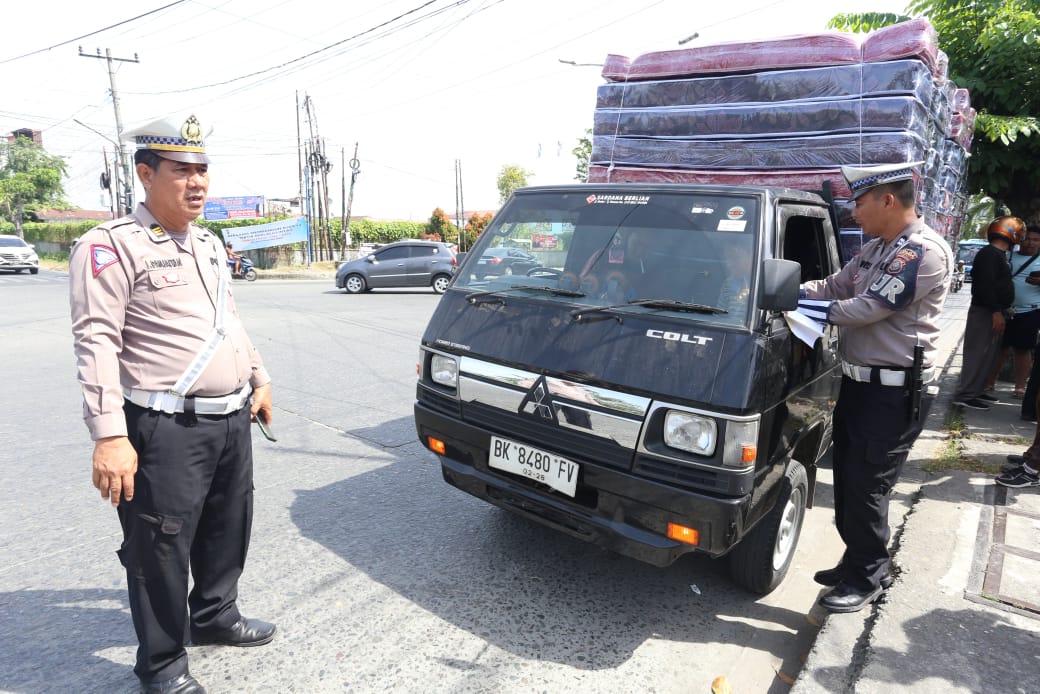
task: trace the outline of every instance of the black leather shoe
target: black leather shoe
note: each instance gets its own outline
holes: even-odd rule
[[[844,567],[840,564],[832,568],[816,572],[812,579],[819,584],[830,587],[836,586],[844,579]],[[891,574],[886,574],[880,581],[881,588],[887,590],[894,584],[894,579]]]
[[[851,586],[845,583],[840,583],[820,599],[819,604],[824,608],[832,612],[841,613],[847,613],[859,611],[875,600],[880,596],[884,589],[880,586],[864,591]]]
[[[206,690],[203,687],[193,676],[187,672],[174,678],[150,683],[142,683],[140,691],[143,694],[205,694]]]
[[[205,632],[192,630],[192,645],[223,645],[243,647],[250,647],[263,645],[269,643],[274,637],[276,630],[276,625],[259,620],[241,617],[235,624],[225,629]]]
[[[838,585],[844,576],[844,567],[840,564],[832,568],[816,572],[812,579],[819,584],[831,587]]]

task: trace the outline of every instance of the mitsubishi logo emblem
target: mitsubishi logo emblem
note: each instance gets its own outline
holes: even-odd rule
[[[519,413],[531,415],[553,423],[558,424],[557,416],[548,387],[545,376],[541,375],[535,382],[525,395],[518,409]]]

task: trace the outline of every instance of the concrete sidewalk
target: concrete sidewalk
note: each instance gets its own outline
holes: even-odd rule
[[[1036,425],[1019,419],[1020,401],[1013,398],[1011,384],[998,384],[999,401],[988,411],[962,410],[951,405],[960,372],[962,336],[970,292],[951,294],[944,312],[939,364],[943,365],[939,393],[931,408],[924,431],[916,443],[893,495],[890,517],[896,583],[873,607],[853,614],[830,614],[815,606],[809,617],[824,623],[792,691],[797,694],[821,692],[1040,692],[1040,488],[1008,489],[993,484],[994,474],[1010,454],[1020,454],[1031,443]],[[980,472],[941,469],[951,464]]]

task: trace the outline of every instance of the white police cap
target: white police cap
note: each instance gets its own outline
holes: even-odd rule
[[[841,171],[852,193],[851,199],[855,200],[868,190],[878,185],[912,179],[915,168],[924,165],[923,161],[872,166],[842,166]]]
[[[157,120],[124,133],[123,138],[134,138],[138,149],[147,149],[164,158],[185,163],[209,164],[210,160],[205,153],[204,138],[211,134],[212,127],[205,131],[195,115],[190,115],[186,119],[173,117]]]

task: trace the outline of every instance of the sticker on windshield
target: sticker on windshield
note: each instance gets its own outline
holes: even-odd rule
[[[715,210],[713,208],[705,206],[701,206],[697,205],[690,209],[691,214],[713,214]]]
[[[745,231],[747,220],[736,220],[724,219],[718,221],[717,231],[740,232]]]
[[[620,194],[590,194],[586,199],[587,204],[618,204],[641,205],[647,205],[650,199],[650,195]]]
[[[735,206],[730,208],[727,212],[727,217],[732,220],[741,219],[745,216],[745,209],[739,206]]]

